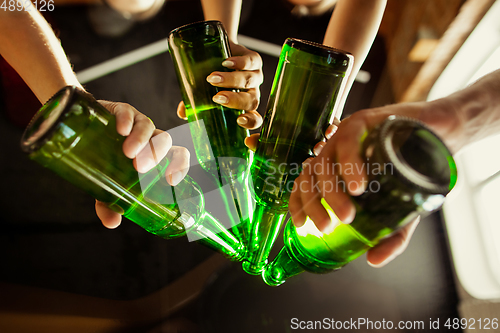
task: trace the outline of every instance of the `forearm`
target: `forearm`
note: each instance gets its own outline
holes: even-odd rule
[[[384,12],[386,6],[387,0],[339,0],[334,10],[325,34],[323,44],[351,53],[354,57],[354,64],[343,95],[344,102],[355,79],[372,45],[379,28]],[[339,113],[336,117],[340,117]]]
[[[81,87],[73,71],[59,42],[48,23],[36,10],[24,11],[9,12],[0,10],[0,53],[6,60],[19,74],[42,103],[46,102],[52,95],[63,87],[69,85],[76,85]]]
[[[423,116],[424,120],[433,118],[440,119],[440,125],[446,121],[447,126],[438,126],[438,132],[455,153],[466,145],[497,133],[500,134],[500,69],[487,75],[468,87],[449,96],[431,103],[434,108],[427,108]],[[437,111],[442,117],[436,117]],[[438,111],[439,106],[444,112]],[[432,119],[431,124],[437,121]]]
[[[241,10],[242,0],[201,0],[202,5],[204,14],[205,20],[217,20],[222,22],[226,30],[228,37],[231,42],[237,43],[237,37]]]

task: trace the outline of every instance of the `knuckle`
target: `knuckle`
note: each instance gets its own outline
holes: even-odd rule
[[[182,146],[182,147],[179,148],[179,153],[188,158],[190,157],[190,152],[187,148]]]
[[[164,136],[164,139],[168,145],[171,145],[172,143],[172,139],[171,135],[167,132],[162,132],[160,135]]]
[[[135,109],[129,104],[120,102],[114,102],[116,108],[121,111],[126,112],[134,113]]]
[[[255,64],[255,58],[250,55],[248,58],[248,67],[250,68],[254,68]]]
[[[243,89],[248,89],[252,88],[253,82],[253,78],[252,73],[248,72],[239,72],[243,74],[241,78],[241,84],[240,84]]]
[[[141,121],[144,122],[147,127],[150,131],[154,131],[156,128],[156,126],[154,124],[147,116],[143,115],[141,118]]]
[[[259,100],[254,98],[252,98],[251,103],[250,101],[249,108],[250,110],[254,110],[258,108],[259,102]]]
[[[185,147],[181,146],[173,146],[170,150],[168,154],[170,160],[178,158],[184,159],[184,164],[189,164],[190,154],[189,150]]]
[[[115,102],[112,102],[106,101],[103,103],[102,101],[101,103],[107,110],[116,115],[120,113],[122,113],[123,110],[119,107],[119,103]]]
[[[244,87],[246,89],[248,89],[252,87],[252,83],[253,83],[252,77],[248,76],[245,78],[245,82]]]

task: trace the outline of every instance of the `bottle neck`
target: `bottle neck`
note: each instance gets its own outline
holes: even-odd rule
[[[262,274],[262,278],[268,285],[273,286],[278,286],[284,283],[287,279],[291,277],[299,274],[305,271],[299,263],[291,256],[286,247],[283,247],[279,254],[273,261],[273,262],[266,267]]]
[[[248,274],[260,275],[268,261],[268,257],[272,247],[275,242],[287,213],[287,210],[276,210],[274,207],[260,204],[257,204],[253,215],[247,252],[243,268]]]
[[[245,248],[241,242],[233,235],[211,214],[205,211],[198,220],[187,229],[187,236],[190,241],[196,241],[223,254],[227,259],[234,261],[238,261],[242,260],[245,254]]]
[[[266,268],[263,278],[266,283],[270,285],[279,285],[289,278],[305,271],[316,273],[324,273],[338,269],[345,265],[345,261],[331,256],[332,252],[331,247],[326,245],[320,231],[316,229],[312,221],[308,219],[302,228],[306,228],[313,232],[304,238],[304,234],[300,235],[290,219],[284,229],[284,241],[285,245],[277,257]],[[343,242],[339,239],[339,243]]]

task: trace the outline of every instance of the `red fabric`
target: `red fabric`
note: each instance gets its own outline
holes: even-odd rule
[[[0,56],[0,76],[1,80],[0,85],[0,100],[0,107],[7,117],[10,120],[16,125],[25,128],[29,123],[31,119],[40,108],[41,104],[31,90],[23,80],[11,66]],[[48,13],[41,13],[45,18],[53,29],[56,36],[59,34],[56,23]]]
[[[31,119],[41,106],[41,104],[33,93],[23,80],[11,66],[0,56],[0,67],[1,85],[3,100],[3,110],[9,120],[11,120],[14,124],[23,128],[27,126]]]

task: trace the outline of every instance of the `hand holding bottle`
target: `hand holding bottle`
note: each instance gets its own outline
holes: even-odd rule
[[[244,90],[239,92],[225,91],[217,93],[214,97],[214,102],[232,108],[245,110],[245,113],[239,116],[237,120],[238,125],[246,129],[256,129],[260,127],[263,121],[262,117],[256,110],[260,101],[260,95],[259,86],[263,83],[262,60],[259,54],[231,41],[230,48],[233,56],[226,59],[222,64],[223,66],[233,70],[232,72],[221,72],[217,71],[213,72],[207,77],[207,81],[214,86],[226,88],[240,89]],[[255,152],[260,135],[258,132],[245,139],[246,146]],[[181,101],[178,106],[177,113],[180,118],[187,120],[185,104]],[[335,133],[338,123],[330,126],[327,130],[325,134],[327,140]],[[317,156],[326,143],[321,141],[314,148],[314,152]]]
[[[345,223],[350,223],[355,217],[355,208],[349,196],[357,196],[363,193],[367,184],[367,177],[365,164],[360,154],[359,143],[366,132],[374,128],[392,114],[404,115],[418,119],[422,109],[417,104],[410,104],[360,111],[347,118],[339,125],[338,130],[328,142],[317,157],[308,161],[301,174],[296,180],[290,199],[289,208],[294,224],[298,227],[304,223],[308,215],[320,231],[328,231],[333,224],[327,212],[321,203],[321,198],[325,199],[340,220]],[[388,263],[405,250],[419,221],[418,217],[391,236],[383,240],[374,248],[367,252],[367,260],[373,266],[380,267]],[[331,190],[326,188],[325,184],[339,184],[343,181],[348,193],[338,190],[341,186],[335,187]],[[334,164],[339,168],[332,170],[327,168]],[[328,172],[317,172],[323,170],[328,170]]]
[[[152,121],[129,104],[105,101],[101,100],[100,103],[109,111],[116,116],[116,124],[117,132],[123,136],[127,136],[123,144],[123,152],[128,158],[133,159],[134,165],[137,171],[143,173],[148,171],[152,168],[167,155],[170,161],[166,171],[166,179],[169,184],[175,186],[184,178],[188,171],[189,167],[189,151],[183,147],[172,146],[172,139],[168,133],[156,128]],[[113,229],[119,226],[121,222],[121,215],[108,208],[106,204],[96,200],[96,212],[105,227]]]
[[[252,51],[241,45],[230,42],[230,48],[233,55],[227,59],[221,64],[225,67],[232,70],[231,72],[224,72],[216,71],[211,73],[207,78],[207,82],[214,86],[219,87],[237,89],[242,90],[238,92],[228,91],[218,92],[213,98],[214,102],[230,108],[244,110],[246,111],[237,118],[237,124],[246,129],[254,129],[259,128],[262,124],[262,117],[256,110],[260,101],[260,95],[259,86],[263,83],[262,60],[260,56],[257,52]],[[177,111],[178,116],[183,119],[187,120],[186,111],[184,103],[180,101]]]
[[[360,195],[365,189],[367,176],[362,166],[362,161],[359,151],[359,143],[365,132],[375,127],[391,115],[400,115],[418,119],[426,124],[443,139],[452,152],[456,152],[469,143],[499,132],[500,126],[498,111],[500,105],[497,92],[500,81],[500,69],[485,76],[472,85],[447,97],[429,102],[399,104],[359,111],[344,120],[336,133],[328,142],[317,158],[312,160],[295,181],[289,204],[289,209],[295,225],[301,226],[308,215],[320,230],[328,230],[331,223],[329,216],[320,202],[323,197],[341,221],[348,223],[354,219],[355,209],[347,194],[342,191],[325,191],[320,185],[330,181],[336,181],[341,175],[347,186],[350,195]],[[409,224],[368,252],[367,258],[369,263],[375,266],[382,266],[404,251],[419,221],[414,221]],[[325,168],[327,163],[335,163],[347,171],[342,174],[337,170],[329,174],[314,172]],[[320,191],[303,191],[318,183]]]
[[[295,227],[292,220],[287,223],[284,232],[284,247],[272,263],[266,266],[262,276],[267,284],[276,286],[281,284],[291,277],[305,271],[316,273],[324,273],[339,269],[368,251],[377,247],[382,241],[387,240],[369,259],[374,266],[381,266],[404,250],[405,241],[412,232],[419,217],[423,218],[440,208],[449,192],[455,187],[457,179],[457,169],[451,152],[440,138],[428,127],[418,120],[407,117],[391,115],[379,125],[371,129],[368,122],[360,121],[367,129],[359,138],[358,147],[352,156],[359,157],[364,163],[350,162],[352,166],[336,160],[317,165],[325,168],[305,172],[313,175],[312,187],[299,187],[301,193],[316,193],[312,198],[322,195],[321,202],[333,222],[321,230],[317,228],[311,218],[307,218],[301,227]],[[355,215],[350,224],[343,224],[326,201],[325,195],[331,192],[349,192]],[[357,172],[364,179],[357,187],[345,182],[346,176],[352,174],[355,167],[362,166]],[[410,223],[414,225],[387,241],[388,237]],[[326,180],[316,182],[315,175],[324,176],[328,176]],[[358,193],[360,187],[367,189],[362,193]]]

